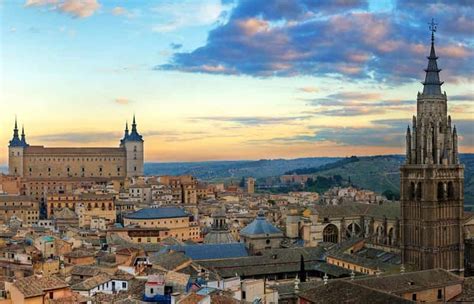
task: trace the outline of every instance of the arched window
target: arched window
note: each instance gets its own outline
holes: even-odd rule
[[[416,192],[415,191],[415,183],[413,182],[410,183],[409,192],[409,197],[411,200],[415,199]]]
[[[394,245],[394,240],[395,242],[393,232],[393,227],[388,230],[388,234],[387,245],[391,246]]]
[[[416,189],[416,198],[417,200],[421,200],[422,198],[422,183],[420,182],[418,182]]]
[[[437,189],[437,199],[439,200],[443,200],[445,197],[444,188],[444,184],[442,182],[438,182]]]
[[[352,223],[348,225],[346,229],[346,236],[349,238],[355,237],[359,237],[361,234],[361,230],[360,226],[356,223]]]
[[[447,193],[447,197],[450,199],[454,199],[455,195],[454,190],[454,185],[452,181],[450,181],[449,183],[448,181]]]
[[[334,243],[338,243],[338,229],[335,225],[331,224],[330,224],[326,226],[323,231],[323,241],[326,242]]]

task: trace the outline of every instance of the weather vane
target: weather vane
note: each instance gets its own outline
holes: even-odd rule
[[[433,17],[430,23],[428,23],[430,31],[432,32],[432,41],[434,41],[434,34],[437,30],[437,27],[438,23],[435,23],[434,19]]]

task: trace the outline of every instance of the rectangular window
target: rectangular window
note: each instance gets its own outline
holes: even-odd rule
[[[438,299],[442,299],[442,289],[438,289],[438,293],[437,297]]]
[[[415,292],[413,295],[412,293],[412,300],[415,301],[417,300],[417,296]]]
[[[126,282],[122,282],[122,288],[126,289],[127,287],[127,283]]]

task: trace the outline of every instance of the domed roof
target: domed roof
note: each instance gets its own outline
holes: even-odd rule
[[[250,236],[248,235],[273,234],[282,234],[282,231],[269,222],[268,222],[263,213],[263,211],[259,211],[258,215],[254,221],[253,221],[247,226],[240,231],[240,234]]]
[[[233,237],[230,232],[225,230],[221,231],[211,230],[205,237],[203,241],[203,243],[208,244],[223,244],[236,243],[236,241]]]

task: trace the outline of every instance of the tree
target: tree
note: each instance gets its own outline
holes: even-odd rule
[[[307,275],[305,269],[305,264],[303,255],[300,255],[300,269],[299,274],[300,282],[306,282],[307,278]]]

